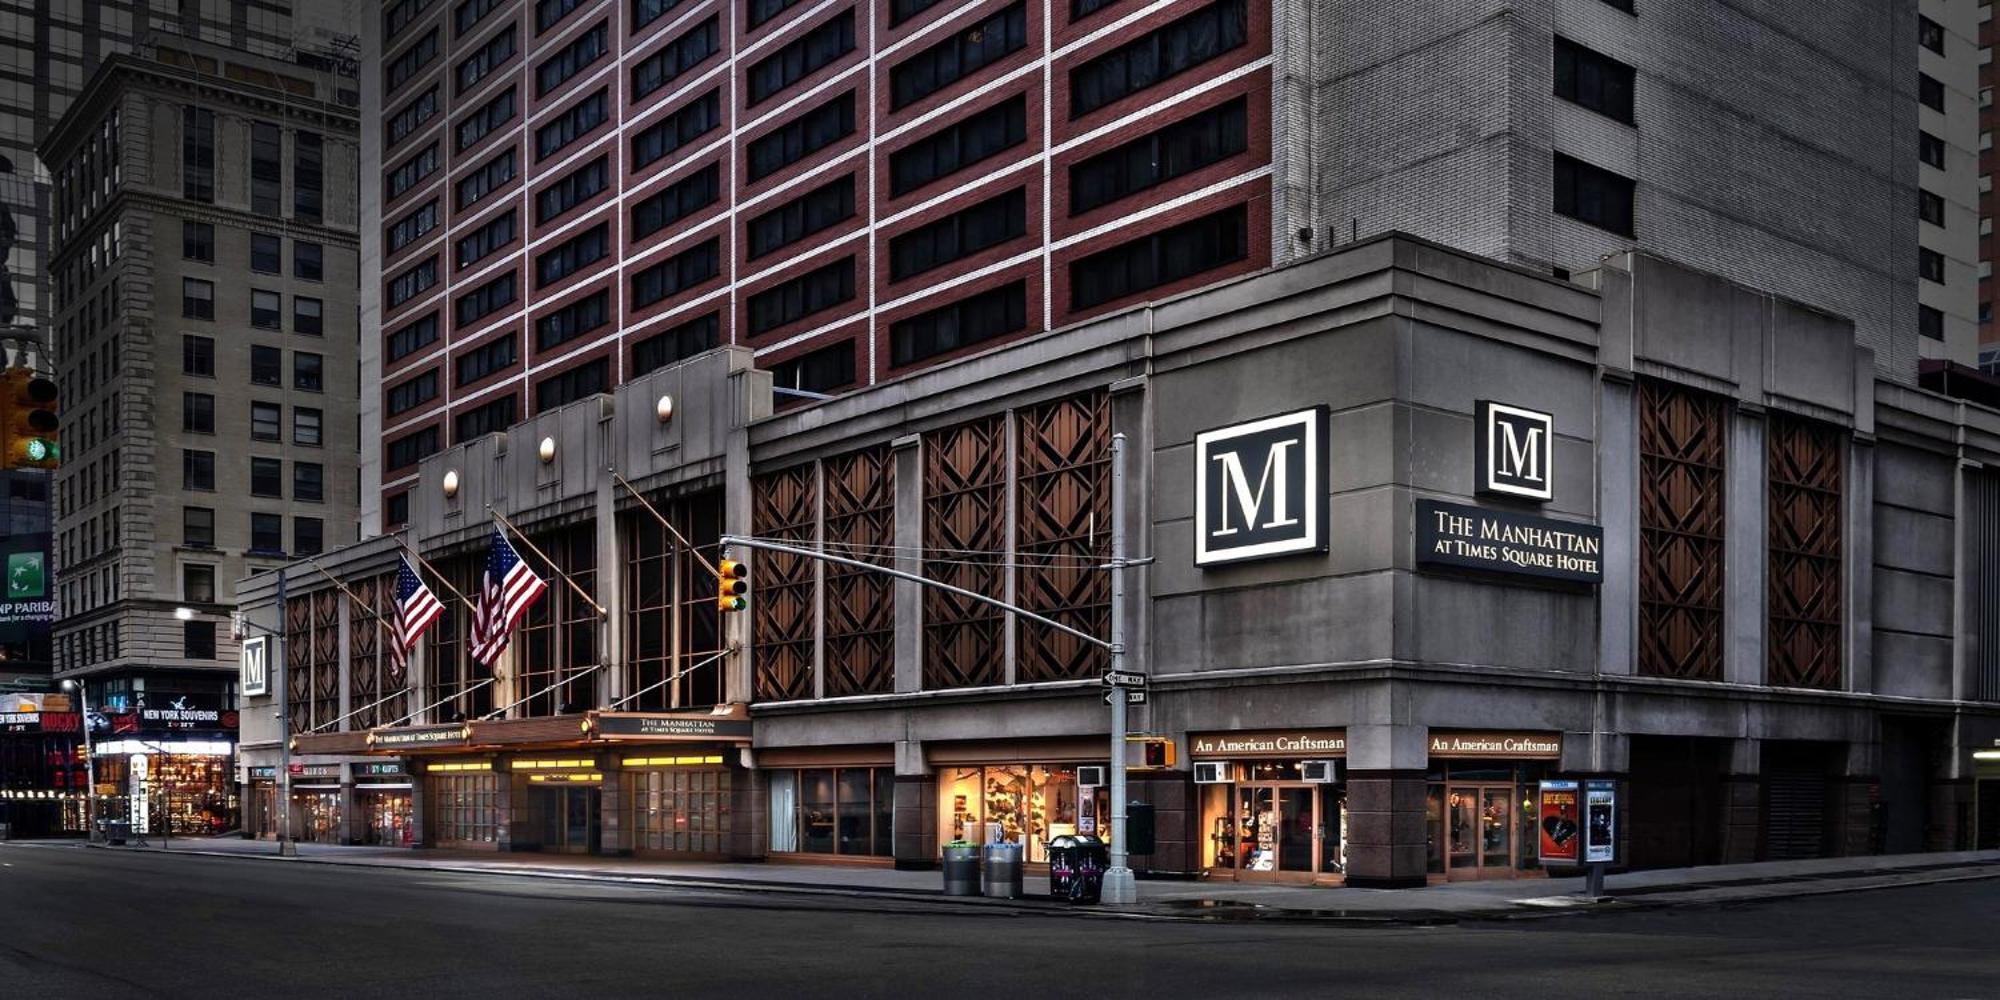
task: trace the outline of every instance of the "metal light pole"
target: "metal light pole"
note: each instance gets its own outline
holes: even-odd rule
[[[1111,786],[1111,840],[1108,866],[1102,886],[1101,899],[1107,905],[1131,905],[1137,901],[1136,879],[1128,864],[1127,837],[1127,786],[1126,749],[1128,694],[1124,688],[1112,688],[1110,750]],[[1111,551],[1110,670],[1115,673],[1123,670],[1125,655],[1124,615],[1126,552],[1124,532],[1125,512],[1125,434],[1116,432],[1112,439],[1111,491],[1112,495]]]
[[[98,840],[97,827],[97,812],[95,804],[96,787],[93,743],[91,738],[89,718],[90,712],[86,684],[73,678],[62,681],[63,688],[74,690],[78,693],[81,707],[80,719],[86,756],[86,778],[88,785],[86,792],[86,843],[94,843]]]

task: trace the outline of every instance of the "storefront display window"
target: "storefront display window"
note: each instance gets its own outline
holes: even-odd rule
[[[1096,818],[1108,814],[1108,801],[1094,801],[1083,810],[1074,765],[1038,765],[957,766],[940,770],[940,833],[944,842],[959,840],[979,844],[1000,842],[1024,844],[1028,862],[1045,863],[1047,841],[1055,836],[1098,832]],[[1108,800],[1108,790],[1098,789],[1100,800]]]
[[[496,842],[496,819],[498,776],[489,771],[457,774],[433,774],[428,776],[435,838],[439,843],[450,842],[487,844]]]
[[[366,844],[389,846],[408,846],[413,842],[412,797],[408,790],[378,790],[358,785],[355,791],[356,807],[366,822],[360,834]]]
[[[236,826],[238,804],[230,758],[220,754],[108,754],[100,751],[96,765],[99,784],[112,784],[124,794],[104,797],[101,807],[105,816],[139,819],[149,832],[169,832],[174,835],[191,836],[221,833]],[[143,759],[136,790],[133,781],[133,759]],[[143,804],[135,808],[133,794],[143,796]]]
[[[1306,780],[1302,760],[1258,760],[1226,764],[1229,781],[1201,785],[1200,797],[1204,837],[1201,849],[1204,867],[1244,878],[1304,881],[1343,874],[1346,869],[1346,817],[1344,784]]]
[[[635,849],[711,855],[723,854],[729,830],[731,774],[724,768],[674,768],[634,772],[629,775]]]
[[[294,789],[293,794],[296,826],[293,834],[296,840],[318,843],[336,843],[340,841],[341,801],[338,789]]]
[[[1470,760],[1432,762],[1426,806],[1427,871],[1453,879],[1504,878],[1540,868],[1536,853],[1535,812],[1531,798],[1548,767],[1542,761],[1511,762]]]
[[[893,813],[894,777],[892,768],[830,768],[771,771],[768,775],[770,802],[770,850],[775,853],[802,853],[884,857],[893,856]]]

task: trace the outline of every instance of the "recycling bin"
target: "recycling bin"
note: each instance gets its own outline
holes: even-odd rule
[[[989,843],[984,850],[984,866],[982,878],[983,895],[990,898],[1016,899],[1023,896],[1023,847],[1017,843]]]
[[[1103,840],[1094,836],[1082,835],[1063,835],[1048,842],[1051,898],[1076,903],[1094,903],[1100,900],[1104,873],[1108,868],[1108,848]]]
[[[949,896],[978,896],[980,892],[979,857],[977,845],[954,844],[944,847],[942,864],[945,894]]]

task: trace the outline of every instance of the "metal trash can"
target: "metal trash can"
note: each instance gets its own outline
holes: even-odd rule
[[[983,895],[990,898],[1016,899],[1023,897],[1023,848],[1021,844],[1001,842],[988,844],[984,850],[984,868],[982,878]]]
[[[971,844],[954,844],[944,847],[942,864],[944,883],[944,891],[947,896],[976,896],[980,895],[979,848]]]
[[[105,838],[108,843],[115,845],[124,845],[130,836],[130,822],[125,820],[102,820]]]
[[[1065,835],[1052,839],[1048,844],[1051,898],[1076,903],[1096,903],[1101,897],[1103,875],[1108,866],[1108,848],[1100,838],[1084,835]]]

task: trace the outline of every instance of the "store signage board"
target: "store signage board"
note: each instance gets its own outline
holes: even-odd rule
[[[1190,755],[1212,757],[1303,757],[1345,753],[1345,731],[1340,729],[1324,730],[1299,729],[1205,734],[1190,734]]]
[[[1327,451],[1328,412],[1324,405],[1203,432],[1195,437],[1195,565],[1203,566],[1327,551],[1327,501],[1325,455]]]
[[[1432,731],[1429,741],[1429,755],[1435,757],[1513,759],[1559,759],[1561,752],[1561,735],[1553,733],[1490,731]]]
[[[1541,780],[1539,787],[1538,818],[1539,859],[1543,865],[1572,865],[1578,863],[1582,838],[1579,782],[1567,779]]]
[[[463,745],[468,737],[468,728],[462,724],[448,725],[375,730],[369,736],[369,743],[373,749]]]
[[[749,720],[689,715],[640,713],[600,713],[595,717],[594,732],[597,737],[616,740],[714,741],[718,740],[748,742],[753,734]]]
[[[388,763],[366,762],[352,765],[356,776],[386,776],[403,777],[408,775],[402,763]]]
[[[1108,706],[1112,704],[1114,697],[1123,696],[1125,701],[1128,705],[1142,705],[1148,703],[1148,691],[1143,688],[1113,688],[1102,691],[1102,703]]]
[[[1482,495],[1544,502],[1553,498],[1554,427],[1552,414],[1481,399],[1475,406],[1475,428],[1476,492]]]
[[[1554,581],[1595,584],[1602,583],[1602,529],[1595,525],[1421,498],[1416,503],[1416,561],[1419,566],[1470,569]]]
[[[0,732],[14,733],[37,732],[41,730],[41,716],[39,712],[9,711],[0,713]]]
[[[1609,779],[1591,779],[1584,782],[1584,862],[1592,864],[1613,862],[1616,854],[1617,820],[1616,783]]]

